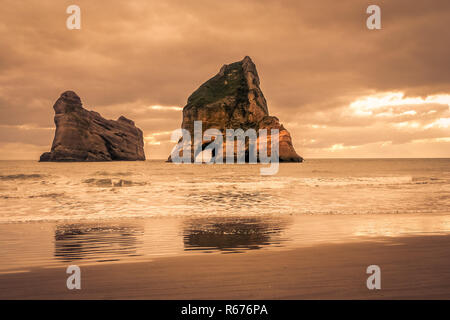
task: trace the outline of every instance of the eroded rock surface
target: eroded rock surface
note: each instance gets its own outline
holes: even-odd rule
[[[188,130],[193,138],[194,134],[194,121],[202,121],[202,131],[212,128],[217,129],[225,133],[225,129],[255,129],[258,133],[260,129],[268,129],[268,152],[270,156],[270,129],[279,129],[279,161],[284,162],[302,162],[302,158],[296,152],[293,146],[291,136],[276,117],[269,115],[266,100],[259,86],[260,82],[256,68],[250,57],[246,56],[243,60],[223,66],[218,74],[203,84],[189,97],[186,105],[183,110],[182,128]],[[196,156],[192,150],[191,157],[193,161]],[[246,152],[248,155],[248,143],[246,143]],[[224,151],[228,142],[224,141]],[[168,161],[172,161],[170,155]]]
[[[83,108],[80,97],[74,91],[66,91],[60,97],[53,106],[55,113],[54,121],[56,126],[56,132],[50,152],[43,153],[40,158],[40,161],[84,161],[145,160],[143,134],[141,130],[135,126],[134,122],[122,116],[115,121],[105,119],[98,113],[94,111],[89,111]]]

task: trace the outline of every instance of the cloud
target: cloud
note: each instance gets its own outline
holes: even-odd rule
[[[334,155],[338,153],[345,155],[361,154],[363,150],[369,150],[372,155],[377,149],[380,156],[388,157],[398,153],[395,148],[404,148],[399,145],[409,145],[412,149],[407,154],[419,154],[423,157],[422,149],[425,143],[430,143],[435,149],[428,147],[424,149],[442,157],[447,156],[447,146],[450,139],[450,95],[443,95],[420,97],[406,97],[402,92],[386,92],[357,98],[348,105],[333,109],[324,116],[323,112],[310,113],[307,122],[313,125],[304,125],[301,131],[303,138],[299,146],[310,154],[324,156],[330,152]]]
[[[448,22],[450,17],[450,1],[436,0],[431,3],[423,0],[377,1],[382,10],[382,31],[369,31],[365,26],[367,1],[358,1],[260,0],[243,1],[179,0],[157,1],[132,0],[128,1],[78,0],[82,16],[82,29],[69,31],[65,28],[66,8],[73,2],[48,0],[23,2],[11,0],[3,0],[0,15],[0,125],[44,128],[53,127],[53,103],[64,90],[73,90],[80,95],[86,107],[112,119],[125,115],[143,129],[146,136],[175,129],[181,125],[181,110],[189,95],[202,83],[217,73],[221,66],[249,55],[257,65],[263,91],[268,101],[270,113],[280,118],[291,133],[298,152],[306,157],[318,154],[316,149],[323,145],[321,156],[336,156],[337,152],[350,156],[360,154],[359,147],[332,152],[325,149],[334,146],[359,146],[392,141],[394,145],[404,143],[419,149],[425,147],[411,139],[432,139],[445,137],[448,106],[438,101],[424,102],[427,97],[450,95],[450,51]],[[0,142],[14,141],[39,146],[46,140],[49,148],[52,138],[44,134],[11,127],[3,127]],[[401,93],[402,105],[383,104],[374,110],[358,109],[362,112],[372,112],[371,116],[355,115],[351,103],[363,103],[365,98],[389,93]],[[150,158],[166,158],[164,143],[145,146]],[[373,145],[373,154],[386,155],[390,148]],[[409,99],[421,99],[419,103],[402,103]],[[418,128],[398,123],[417,123]],[[316,140],[312,145],[304,141]]]

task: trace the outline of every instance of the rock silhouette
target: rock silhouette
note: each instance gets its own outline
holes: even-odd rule
[[[53,106],[55,113],[54,119],[56,127],[55,137],[50,152],[46,152],[41,155],[40,161],[102,161],[125,160],[145,160],[143,134],[141,130],[135,126],[134,122],[122,116],[115,121],[105,119],[98,113],[94,111],[89,111],[83,108],[80,97],[74,91],[66,91],[60,97]]]

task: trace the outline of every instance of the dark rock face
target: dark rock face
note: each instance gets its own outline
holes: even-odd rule
[[[255,129],[258,133],[258,129],[268,129],[267,134],[270,140],[270,129],[279,129],[279,162],[302,162],[303,160],[296,152],[293,146],[290,134],[279,122],[278,118],[269,115],[267,104],[264,96],[259,86],[260,82],[256,68],[250,57],[246,56],[242,61],[223,66],[218,74],[200,86],[188,99],[187,104],[183,110],[182,128],[188,130],[193,138],[194,130],[194,121],[202,121],[202,131],[212,128],[220,130],[224,133],[226,129]],[[270,142],[267,149],[270,155]],[[193,151],[190,158],[195,159]],[[224,141],[224,151],[226,142]],[[248,153],[248,143],[246,147]],[[167,160],[171,162],[171,157]]]
[[[122,116],[117,121],[104,119],[99,113],[93,111],[89,111],[83,108],[80,97],[74,91],[66,91],[60,97],[53,106],[55,113],[54,119],[56,127],[55,137],[50,152],[43,153],[40,158],[40,161],[101,161],[124,160],[145,160],[143,134],[141,130],[135,126],[134,122]]]

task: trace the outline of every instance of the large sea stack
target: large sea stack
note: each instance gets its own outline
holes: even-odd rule
[[[117,121],[104,119],[99,113],[93,111],[89,111],[83,108],[80,97],[74,91],[66,91],[60,97],[53,106],[55,113],[54,121],[56,126],[56,132],[50,152],[43,153],[40,158],[40,161],[102,161],[125,160],[123,161],[145,160],[143,134],[141,130],[135,126],[134,122],[122,116]]]
[[[247,55],[243,60],[223,66],[217,75],[205,82],[189,97],[186,105],[183,110],[182,128],[188,130],[193,138],[194,134],[194,121],[202,121],[202,131],[212,128],[217,129],[224,133],[226,129],[240,129],[246,130],[251,128],[257,131],[261,129],[267,129],[268,139],[270,141],[270,135],[271,129],[279,129],[279,162],[302,162],[303,160],[296,152],[293,146],[290,134],[283,126],[276,117],[269,115],[267,104],[263,94],[259,86],[260,82],[255,64]],[[191,159],[194,160],[197,155],[191,149]],[[248,159],[248,143],[246,143],[246,159]],[[270,142],[267,150],[270,155]],[[172,161],[170,155],[168,161]],[[224,151],[226,143],[224,140]]]

